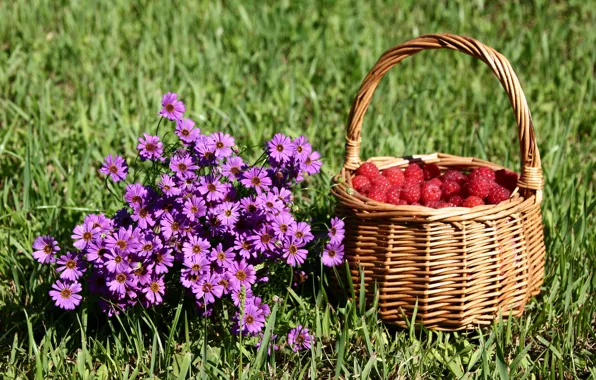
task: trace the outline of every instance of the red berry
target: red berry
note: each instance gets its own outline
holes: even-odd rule
[[[404,174],[405,178],[416,182],[420,184],[425,181],[424,180],[424,174],[422,169],[419,165],[415,164],[411,164],[405,169]]]
[[[375,164],[371,162],[365,162],[360,165],[356,172],[357,175],[362,175],[369,178],[370,179],[374,178],[380,175],[380,171],[379,170]]]
[[[434,202],[439,201],[442,195],[442,191],[441,191],[440,187],[433,183],[427,182],[422,186],[421,197],[422,201],[425,205],[430,202]]]
[[[479,197],[475,196],[468,196],[463,202],[463,207],[467,207],[470,208],[482,205],[484,205],[484,201]]]
[[[473,196],[476,196],[482,198],[486,198],[494,184],[494,182],[487,178],[482,176],[478,176],[470,180],[468,184],[468,193]]]
[[[440,201],[432,201],[424,204],[426,205],[424,206],[431,208],[436,208],[434,209],[438,208],[439,202]]]
[[[393,167],[383,171],[383,175],[394,185],[398,186],[402,186],[404,182],[404,174],[402,170],[398,167]]]
[[[434,178],[428,181],[427,182],[427,183],[431,183],[436,185],[440,187],[444,184],[443,183],[439,178]]]
[[[390,204],[399,205],[400,199],[401,187],[395,186],[393,186],[387,191],[386,196],[386,202]]]
[[[449,199],[450,197],[459,193],[461,188],[461,187],[457,182],[453,181],[445,181],[442,186],[443,196],[445,199]]]
[[[502,169],[495,172],[497,185],[498,184],[511,191],[513,191],[517,186],[518,177],[517,173],[508,171],[504,169]]]
[[[462,206],[463,202],[463,198],[461,196],[457,195],[454,195],[449,198],[449,202],[457,207],[458,207]]]
[[[409,205],[416,206],[423,206],[418,202],[414,202]]]
[[[449,202],[441,201],[436,202],[438,203],[437,208],[441,209],[442,208],[455,207],[455,205]]]
[[[401,191],[400,198],[405,200],[411,204],[419,201],[421,196],[421,187],[418,183],[411,181],[406,181]]]
[[[494,185],[490,192],[487,199],[488,203],[493,204],[497,204],[510,198],[511,193],[512,192],[502,186],[498,185]]]
[[[406,200],[400,199],[398,203],[398,205],[408,205],[408,202]]]
[[[495,172],[491,169],[487,167],[479,167],[472,170],[469,175],[469,180],[472,180],[479,177],[484,177],[494,181],[496,177]]]
[[[369,192],[368,196],[369,198],[379,202],[386,202],[386,197],[387,189],[378,187],[373,187]]]
[[[361,193],[365,194],[370,190],[371,184],[370,180],[366,177],[362,175],[358,175],[352,178],[352,185],[355,190]]]
[[[385,190],[386,192],[392,185],[391,183],[386,177],[382,176],[377,176],[371,180],[371,184],[372,188],[381,188]]]
[[[461,185],[462,184],[468,180],[467,176],[463,173],[459,171],[452,169],[446,171],[444,175],[442,177],[443,182],[452,181],[456,182]]]
[[[441,175],[440,168],[435,164],[425,164],[423,168],[424,180],[428,180],[439,177]]]

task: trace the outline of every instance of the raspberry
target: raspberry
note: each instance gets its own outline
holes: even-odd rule
[[[381,188],[385,190],[386,192],[392,185],[391,183],[386,177],[382,176],[377,176],[371,180],[371,184],[372,188]]]
[[[370,180],[366,177],[362,175],[358,175],[352,178],[352,185],[355,190],[361,193],[365,194],[369,191],[371,187],[371,183]]]
[[[489,179],[485,177],[478,176],[475,178],[470,180],[468,184],[468,193],[473,196],[476,196],[482,198],[486,198],[488,195],[492,186],[493,186],[494,182]]]
[[[502,186],[498,185],[495,185],[491,190],[489,194],[487,199],[488,203],[493,204],[497,204],[510,198],[511,193],[512,192]]]
[[[421,196],[421,187],[418,183],[411,181],[406,181],[401,191],[400,198],[405,200],[409,203],[412,204],[419,201]]]
[[[493,181],[495,181],[496,175],[495,177],[495,172],[491,169],[487,167],[479,167],[472,170],[469,175],[469,180],[472,180],[479,177],[484,177],[489,179]]]
[[[440,168],[435,164],[425,164],[423,168],[424,180],[428,180],[439,177],[441,175]]]
[[[374,163],[370,162],[365,162],[360,165],[356,172],[357,175],[362,175],[370,179],[372,179],[380,175],[380,171],[379,170]]]
[[[449,203],[453,204],[456,207],[461,207],[463,203],[463,198],[460,196],[458,195],[454,195],[449,198]]]
[[[442,186],[443,196],[445,199],[449,199],[450,197],[459,193],[461,188],[461,187],[457,182],[453,181],[445,181]]]
[[[441,209],[441,208],[456,207],[455,205],[449,202],[441,201],[436,202],[438,203],[436,208]]]
[[[461,185],[462,184],[468,180],[467,176],[459,171],[452,169],[446,171],[446,172],[442,177],[443,182],[452,181],[456,182]]]
[[[400,199],[401,188],[397,186],[393,186],[387,191],[386,196],[386,202],[391,204],[398,205],[399,205],[401,200]]]
[[[436,185],[440,187],[444,184],[443,183],[439,178],[434,178],[428,181],[427,182],[427,183],[431,183]]]
[[[398,205],[408,205],[407,201],[402,199],[400,199],[398,203]]]
[[[387,189],[378,187],[373,187],[369,192],[368,196],[369,198],[379,202],[383,202],[383,204],[386,200],[386,197]]]
[[[422,169],[419,165],[415,164],[411,164],[405,169],[404,174],[405,178],[408,179],[412,180],[420,184],[425,181],[424,180],[424,174]]]
[[[414,202],[409,205],[416,206],[423,206],[418,202]]]
[[[440,201],[430,201],[432,202],[428,202],[424,204],[426,207],[431,208],[436,208],[434,209],[438,208],[439,202]]]
[[[422,201],[425,205],[431,202],[440,201],[442,194],[440,187],[433,183],[427,182],[422,186],[421,197]]]
[[[502,169],[495,172],[497,185],[498,184],[510,191],[514,191],[517,186],[518,177],[517,173],[508,171],[504,169]]]
[[[383,175],[394,185],[398,186],[402,186],[404,182],[404,174],[402,170],[398,167],[393,167],[383,171]]]
[[[468,196],[463,202],[463,207],[466,207],[471,208],[477,206],[484,205],[484,201],[480,198],[476,196]]]

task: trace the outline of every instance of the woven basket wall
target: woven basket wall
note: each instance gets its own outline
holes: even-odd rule
[[[539,154],[536,144],[531,116],[517,77],[506,58],[493,49],[471,38],[452,35],[426,35],[404,43],[385,52],[366,77],[354,101],[348,120],[345,166],[336,178],[332,192],[338,201],[337,212],[346,222],[345,250],[353,282],[358,293],[360,266],[364,272],[367,297],[372,299],[375,282],[379,290],[379,313],[385,322],[406,326],[404,316],[410,318],[417,303],[416,322],[431,329],[448,330],[466,329],[489,324],[501,313],[504,317],[521,315],[528,300],[538,293],[543,280],[545,250],[540,205],[542,198],[543,179]],[[520,139],[521,173],[517,188],[509,200],[499,204],[465,208],[460,207],[433,209],[420,206],[397,206],[377,202],[359,194],[351,187],[351,179],[361,162],[360,155],[361,129],[363,118],[378,83],[391,68],[402,60],[423,50],[445,48],[463,52],[481,60],[491,68],[507,93],[514,111]],[[395,166],[405,167],[412,162],[436,163],[441,169],[469,169],[480,166],[487,166],[495,170],[502,169],[500,165],[473,158],[436,153],[405,158],[377,157],[367,159],[383,169]]]

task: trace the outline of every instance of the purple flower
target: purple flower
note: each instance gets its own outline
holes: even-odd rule
[[[55,271],[60,274],[60,278],[64,280],[76,281],[80,277],[81,277],[86,270],[85,266],[80,260],[78,256],[71,253],[67,251],[66,255],[61,256],[56,263],[60,266]]]
[[[211,253],[209,257],[210,260],[217,263],[220,267],[225,268],[229,267],[233,262],[235,255],[232,248],[227,248],[229,249],[225,250],[220,242],[216,247],[217,248],[212,249]]]
[[[244,311],[241,327],[242,331],[248,331],[249,333],[256,334],[262,330],[265,324],[265,318],[261,311],[257,307],[253,305],[247,305]]]
[[[291,214],[286,212],[282,212],[272,218],[272,225],[274,233],[277,238],[281,238],[284,236],[288,235],[290,226],[295,223],[295,220]]]
[[[163,153],[163,144],[160,140],[160,136],[152,136],[144,132],[144,139],[141,137],[138,138],[139,144],[137,145],[137,149],[140,157],[144,160],[158,160],[163,161],[164,159],[162,155]]]
[[[304,170],[307,174],[312,175],[313,175],[319,172],[323,163],[320,160],[320,155],[319,153],[315,151],[308,155],[306,159],[302,165],[302,170]]]
[[[153,278],[152,281],[142,288],[142,292],[144,293],[146,298],[149,303],[155,305],[159,304],[163,301],[162,297],[165,291],[165,285],[162,277]]]
[[[290,331],[288,335],[288,343],[294,352],[298,352],[300,350],[307,349],[311,349],[311,341],[312,339],[309,333],[308,328],[301,326],[303,325],[299,325]]]
[[[293,237],[288,237],[283,243],[282,254],[283,252],[283,258],[285,258],[287,263],[293,267],[303,264],[306,259],[308,252],[306,249],[303,249],[304,245],[303,241],[297,239]]]
[[[186,112],[185,106],[183,102],[177,100],[177,94],[168,92],[169,93],[164,94],[161,101],[162,107],[159,113],[159,116],[166,117],[170,120],[180,120],[183,116],[184,112]]]
[[[325,266],[331,267],[339,265],[343,262],[344,254],[344,246],[339,243],[329,243],[325,248],[321,260]]]
[[[152,254],[162,249],[163,245],[159,236],[151,234],[146,234],[143,238],[139,240],[140,246],[140,251],[136,254],[140,257],[151,257]]]
[[[211,176],[206,176],[200,178],[200,185],[197,190],[202,194],[206,196],[206,200],[210,202],[223,200],[224,197],[225,185],[219,181],[219,177]]]
[[[206,209],[205,202],[200,198],[196,196],[192,196],[191,198],[186,200],[184,206],[183,212],[186,217],[192,222],[193,222],[198,218],[206,215]]]
[[[338,244],[342,242],[344,238],[345,234],[345,225],[344,221],[336,217],[331,219],[331,227],[329,228],[328,235],[330,239],[330,243],[334,244]]]
[[[299,241],[306,243],[311,241],[315,238],[311,232],[310,225],[305,222],[297,222],[290,225],[288,231],[288,235],[295,237]]]
[[[113,157],[111,154],[106,157],[102,167],[99,172],[106,175],[110,175],[113,181],[117,182],[125,180],[127,175],[128,167],[125,161],[122,157],[117,155]]]
[[[111,231],[113,227],[113,221],[107,217],[103,214],[95,215],[97,214],[90,214],[85,217],[83,225],[89,225],[93,228],[100,228],[100,233],[106,233]]]
[[[193,292],[198,300],[202,298],[204,302],[208,304],[215,302],[215,298],[221,298],[223,294],[224,288],[220,283],[220,276],[215,273],[211,273],[213,274],[208,275],[201,279],[197,285],[193,286]]]
[[[143,229],[146,229],[154,226],[156,222],[154,218],[153,219],[153,214],[149,211],[145,205],[141,205],[134,208],[134,212],[131,216],[132,219],[137,222],[138,226]]]
[[[273,250],[275,246],[274,243],[275,242],[274,237],[272,233],[266,225],[263,225],[256,233],[255,235],[249,237],[252,244],[257,251],[262,253]]]
[[[296,160],[301,163],[305,162],[308,157],[312,151],[312,146],[308,143],[308,139],[304,136],[300,136],[293,141],[295,149],[295,154],[294,156]]]
[[[161,251],[156,253],[154,261],[148,266],[148,269],[153,271],[157,274],[168,273],[168,267],[173,267],[174,257],[168,252]]]
[[[122,251],[116,247],[111,252],[106,254],[105,257],[106,260],[104,264],[107,270],[112,273],[116,273],[124,271],[130,267],[129,255],[126,251]]]
[[[277,196],[271,192],[261,194],[257,198],[257,204],[264,210],[268,213],[272,215],[276,215],[281,212],[284,208],[283,203],[279,200]]]
[[[232,292],[231,297],[234,304],[236,306],[240,308],[242,304],[243,305],[246,304],[246,300],[253,298],[252,288],[245,288],[244,290],[240,288],[241,289],[233,289]]]
[[[200,129],[198,128],[195,129],[195,122],[189,118],[185,118],[176,122],[176,135],[178,135],[183,142],[189,144],[195,141],[200,133]]]
[[[126,192],[125,190],[124,200],[128,203],[130,207],[140,206],[145,199],[147,198],[148,194],[148,190],[141,184],[136,183],[134,184],[130,184],[126,186]]]
[[[97,266],[101,267],[104,263],[105,257],[109,252],[105,244],[105,239],[99,238],[94,241],[90,243],[87,249],[86,259],[90,262],[94,262]]]
[[[123,295],[127,292],[127,288],[136,287],[135,279],[130,269],[125,270],[117,273],[112,277],[108,280],[107,284],[111,292],[115,293],[117,295]]]
[[[60,250],[57,241],[50,235],[38,236],[32,246],[33,250],[34,248],[33,256],[37,261],[43,264],[47,264],[55,262],[55,258],[54,254]]]
[[[138,249],[140,245],[138,241],[137,237],[131,226],[127,229],[121,227],[118,231],[113,234],[106,236],[106,247],[109,249],[119,248],[123,252],[127,253],[134,252]]]
[[[196,255],[200,255],[205,257],[209,251],[210,247],[210,243],[205,239],[195,236],[191,236],[188,241],[183,243],[183,248],[182,250],[185,256],[188,257]]]
[[[78,306],[82,300],[82,296],[78,294],[82,289],[81,285],[77,282],[73,283],[64,282],[57,280],[52,286],[52,290],[48,293],[58,307],[68,310],[74,310],[76,306]]]
[[[291,203],[293,200],[293,196],[290,190],[289,190],[285,188],[274,187],[271,192],[283,203]]]
[[[229,202],[224,202],[216,207],[216,212],[221,223],[226,226],[233,226],[238,220],[239,216],[238,207],[235,203]]]
[[[220,132],[214,132],[211,136],[207,137],[205,146],[213,152],[217,158],[222,158],[229,157],[232,153],[231,147],[235,146],[235,142],[234,138],[227,134]]]
[[[184,221],[177,217],[173,216],[170,214],[166,214],[162,219],[160,223],[161,225],[161,232],[164,238],[168,240],[173,237],[177,237],[181,235],[183,230],[187,227]]]
[[[171,159],[169,167],[178,177],[183,178],[188,175],[189,175],[195,170],[199,168],[198,166],[194,164],[192,158],[187,154],[183,154],[179,155],[176,155]]]
[[[161,177],[161,181],[159,184],[160,187],[166,196],[175,196],[180,194],[181,190],[177,187],[175,182],[174,181],[170,176],[166,174],[162,174]]]
[[[254,188],[259,195],[263,191],[267,191],[271,185],[271,179],[267,175],[267,171],[260,167],[254,167],[242,173],[242,178],[240,182],[247,188]]]
[[[230,280],[230,284],[233,289],[239,289],[243,286],[246,288],[252,287],[250,286],[255,283],[256,279],[256,274],[253,266],[248,264],[243,260],[240,262],[234,262],[228,269],[228,271],[231,275]]]
[[[194,255],[185,257],[183,264],[185,268],[181,272],[181,282],[184,287],[190,288],[198,284],[202,279],[204,275],[208,272],[209,266],[209,261],[202,255]]]
[[[235,156],[227,159],[225,164],[222,165],[222,174],[227,177],[231,181],[236,180],[243,169],[244,169],[245,165],[241,157]]]
[[[248,258],[252,256],[256,252],[252,243],[249,237],[243,234],[238,234],[234,242],[234,249],[238,251],[240,255],[244,258]]]
[[[91,226],[85,225],[76,225],[73,231],[72,239],[76,241],[72,244],[78,249],[82,250],[86,249],[90,242],[94,240],[98,237],[100,232],[100,228],[91,228]]]
[[[284,162],[290,159],[290,158],[294,153],[295,148],[293,143],[290,138],[280,133],[274,135],[274,136],[270,142],[268,142],[269,152],[270,157],[274,159],[279,162]]]

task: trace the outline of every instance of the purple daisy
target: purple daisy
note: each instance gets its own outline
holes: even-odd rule
[[[199,283],[203,278],[208,271],[209,267],[209,261],[202,255],[193,255],[185,257],[183,264],[184,268],[181,272],[181,282],[184,287],[191,288]]]
[[[43,264],[47,264],[55,262],[55,258],[54,254],[61,250],[57,242],[51,235],[38,236],[32,246],[33,250],[34,248],[33,256],[37,261]]]
[[[127,185],[124,196],[124,200],[128,203],[130,207],[140,206],[144,200],[146,200],[149,193],[146,187],[138,183],[134,183],[136,184],[131,184]]]
[[[287,263],[293,267],[303,264],[306,259],[308,252],[306,249],[303,249],[305,243],[293,237],[290,237],[284,240],[282,250],[283,254],[283,258],[285,258]]]
[[[85,217],[84,222],[85,225],[89,225],[93,228],[100,228],[101,233],[106,233],[111,231],[113,227],[113,223],[112,219],[108,218],[103,214],[90,214]]]
[[[171,253],[163,250],[156,253],[153,261],[148,267],[148,269],[153,271],[157,274],[167,273],[169,269],[168,268],[173,266],[174,258]]]
[[[207,137],[205,145],[209,149],[214,152],[215,156],[218,158],[222,158],[229,157],[232,153],[232,148],[235,144],[234,138],[227,134],[220,132],[216,132]]]
[[[149,282],[146,286],[142,288],[142,292],[144,293],[146,298],[149,303],[155,305],[160,304],[163,300],[162,296],[164,295],[165,291],[165,287],[164,282],[162,277],[156,277]]]
[[[250,288],[252,284],[256,283],[256,273],[253,266],[248,264],[243,260],[240,262],[235,262],[228,268],[228,272],[232,275],[230,278],[230,284],[233,289],[239,289],[243,286],[246,288]]]
[[[271,185],[271,179],[267,175],[267,171],[260,167],[254,167],[242,173],[242,178],[240,182],[247,188],[254,188],[259,195],[262,191],[267,191]]]
[[[245,288],[244,291],[241,287],[240,289],[232,289],[231,296],[233,302],[235,306],[239,307],[240,309],[241,305],[246,304],[246,300],[253,298],[253,293],[251,288]]]
[[[142,160],[156,160],[163,161],[164,159],[162,155],[163,153],[163,144],[160,140],[160,136],[154,136],[144,133],[144,139],[141,137],[138,138],[139,144],[137,145],[137,149]]]
[[[169,167],[178,177],[183,178],[191,173],[195,170],[199,168],[198,166],[194,164],[192,158],[187,154],[182,154],[180,155],[176,155],[171,159]]]
[[[79,256],[68,252],[62,256],[58,259],[57,264],[60,265],[56,268],[56,272],[60,274],[60,278],[64,280],[75,281],[80,277],[81,277],[86,270],[84,263],[80,260]]]
[[[194,222],[198,218],[206,215],[206,210],[207,210],[204,200],[196,196],[191,196],[191,198],[187,199],[184,204],[183,213],[189,220],[189,221]]]
[[[130,269],[129,268],[125,270],[117,273],[109,278],[107,283],[109,290],[115,294],[121,296],[127,292],[127,288],[136,287],[135,278]]]
[[[304,163],[312,151],[312,146],[308,143],[308,139],[304,136],[300,136],[293,141],[295,149],[295,153],[294,156],[297,162]]]
[[[179,188],[175,182],[172,177],[166,174],[162,174],[160,178],[161,178],[161,180],[159,184],[159,186],[166,196],[175,196],[180,194],[181,192],[180,188]]]
[[[76,282],[72,283],[64,282],[57,280],[52,286],[52,290],[48,293],[58,307],[68,310],[74,310],[76,306],[78,306],[82,300],[82,296],[77,293],[81,292],[82,288],[80,284]]]
[[[299,325],[290,331],[288,335],[288,343],[294,352],[298,352],[300,350],[307,349],[311,349],[311,342],[312,338],[307,328],[302,326],[303,325]]]
[[[106,247],[109,249],[119,248],[122,251],[127,253],[134,252],[140,247],[137,236],[131,226],[127,229],[122,226],[118,231],[106,236],[105,240],[106,242]]]
[[[166,240],[168,240],[173,237],[177,237],[181,235],[183,231],[187,226],[183,220],[176,216],[170,214],[166,214],[162,219],[160,223],[161,227],[161,233]]]
[[[239,216],[238,207],[235,203],[229,202],[224,202],[216,207],[216,212],[223,225],[228,226],[233,226],[238,220]]]
[[[136,254],[140,257],[150,257],[153,253],[161,250],[163,246],[161,240],[158,235],[148,234],[143,237],[143,238],[139,240],[140,246],[140,251]]]
[[[188,241],[183,243],[182,251],[185,257],[188,257],[198,255],[206,257],[209,250],[211,248],[208,240],[195,236],[191,236]]]
[[[267,213],[272,215],[276,215],[280,213],[280,212],[284,210],[284,206],[283,202],[279,200],[277,196],[271,192],[263,193],[257,197],[257,204]]]
[[[291,191],[286,188],[280,187],[273,187],[272,189],[272,193],[283,203],[289,203],[293,202],[293,196]]]
[[[249,239],[252,243],[253,247],[259,252],[263,253],[274,249],[275,245],[274,246],[275,241],[273,233],[268,227],[267,225],[263,225],[254,235],[249,237]]]
[[[222,166],[222,174],[227,177],[231,181],[237,179],[242,170],[244,170],[245,165],[241,157],[235,156],[234,157],[228,158]]]
[[[328,235],[330,239],[330,243],[334,244],[338,244],[342,242],[344,238],[345,234],[345,225],[344,221],[336,217],[331,219],[331,227],[329,228]]]
[[[311,233],[311,229],[309,224],[305,222],[297,222],[290,225],[288,231],[288,235],[295,237],[297,241],[301,241],[307,243],[313,240],[314,238],[313,234]]]
[[[319,153],[315,151],[308,155],[306,159],[302,165],[302,170],[304,170],[307,174],[312,175],[313,175],[319,172],[323,163],[320,160],[320,155]]]
[[[220,280],[220,276],[215,273],[203,277],[197,285],[193,286],[193,292],[198,300],[202,298],[204,302],[208,304],[215,302],[215,298],[221,298],[223,294],[223,286],[219,284]]]
[[[246,259],[252,256],[256,256],[256,252],[252,243],[250,237],[244,234],[238,234],[234,242],[234,249],[238,251],[241,256]]]
[[[286,212],[282,212],[272,218],[272,226],[274,234],[277,238],[281,238],[289,234],[289,226],[295,223],[295,219],[290,213]]]
[[[95,263],[95,265],[101,267],[104,265],[105,257],[110,251],[106,248],[105,240],[103,238],[99,238],[89,244],[87,251],[86,257],[87,261]]]
[[[141,205],[134,208],[134,211],[131,217],[137,223],[140,228],[145,229],[152,228],[156,222],[153,214],[145,205]]]
[[[93,228],[88,225],[76,225],[71,236],[74,241],[73,245],[80,250],[86,249],[89,244],[98,237],[100,232],[100,228]]]
[[[331,267],[339,265],[343,262],[344,254],[344,246],[339,243],[329,243],[325,248],[321,258],[322,262],[325,266]]]
[[[122,251],[118,247],[111,249],[113,250],[105,255],[105,261],[104,265],[107,270],[111,273],[116,273],[124,271],[130,267],[129,255],[126,251]]]
[[[294,144],[290,138],[280,133],[276,133],[270,142],[268,142],[269,154],[272,158],[279,162],[284,162],[290,159],[294,153],[295,148]]]
[[[265,324],[265,317],[262,313],[256,306],[252,305],[247,305],[244,311],[242,320],[241,329],[250,333],[255,334],[259,333],[263,328]]]
[[[235,253],[233,252],[233,248],[229,248],[226,250],[224,250],[222,245],[220,242],[211,252],[209,258],[212,262],[216,262],[221,268],[227,268],[232,264],[235,257]]]
[[[183,102],[177,100],[177,94],[168,92],[169,93],[164,94],[161,102],[162,108],[159,113],[159,116],[168,118],[170,120],[180,120],[183,116],[184,112],[186,112],[185,106]]]
[[[196,140],[200,133],[200,129],[195,127],[195,122],[189,118],[185,118],[176,122],[176,133],[184,143],[190,144]]]
[[[205,196],[207,201],[210,202],[219,201],[223,199],[225,195],[224,192],[226,188],[224,184],[220,182],[219,177],[209,175],[200,178],[200,186],[198,187],[198,191]]]
[[[102,167],[99,171],[100,173],[111,176],[112,180],[115,182],[117,182],[125,180],[127,175],[128,167],[125,161],[122,157],[117,155],[113,156],[111,154],[106,157]]]

